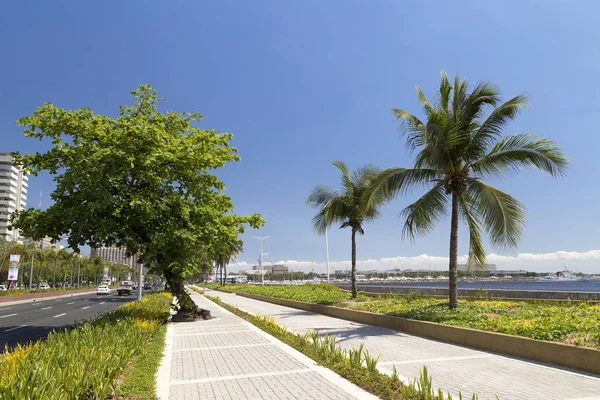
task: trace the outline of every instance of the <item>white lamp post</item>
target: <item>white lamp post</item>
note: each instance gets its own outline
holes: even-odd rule
[[[263,247],[263,241],[270,237],[271,236],[261,237],[254,236],[252,237],[260,241],[260,258],[259,262],[262,276],[262,280],[261,278],[262,285],[264,285],[264,281],[263,256],[265,255]]]

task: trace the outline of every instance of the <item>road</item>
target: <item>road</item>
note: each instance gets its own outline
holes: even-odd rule
[[[98,314],[110,311],[119,306],[136,299],[136,295],[124,296],[118,296],[115,290],[109,295],[97,296],[95,293],[61,298],[57,299],[53,298],[46,300],[10,305],[0,305],[0,352],[7,345],[12,348],[17,344],[21,344],[45,338],[52,330],[67,328],[77,322],[91,318]]]

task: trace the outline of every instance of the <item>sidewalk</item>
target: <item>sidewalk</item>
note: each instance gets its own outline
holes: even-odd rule
[[[202,296],[192,292],[190,297],[201,307],[210,309],[213,319],[206,321],[168,324],[165,358],[158,371],[157,394],[162,400],[190,400],[201,399],[222,400],[263,399],[267,400],[342,399],[373,400],[373,396],[327,369],[319,366],[312,360]]]
[[[439,387],[456,397],[460,390],[465,397],[477,392],[480,400],[495,399],[496,393],[501,400],[553,399],[560,400],[600,400],[600,377],[571,371],[523,360],[437,341],[379,327],[361,324],[247,298],[217,291],[206,291],[210,295],[219,297],[225,303],[236,306],[241,310],[251,313],[274,317],[279,324],[302,334],[310,330],[317,330],[335,336],[339,345],[344,348],[357,348],[362,342],[373,356],[381,355],[378,366],[381,371],[390,374],[394,365],[399,375],[411,381],[419,376],[419,371],[426,364],[435,387]]]

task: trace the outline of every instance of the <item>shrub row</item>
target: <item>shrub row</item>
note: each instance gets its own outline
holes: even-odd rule
[[[447,300],[422,295],[418,293],[412,293],[408,295],[389,295],[379,298],[360,294],[356,300],[350,302],[350,294],[332,285],[308,284],[299,286],[271,286],[231,285],[221,288],[228,291],[237,291],[312,303],[325,304],[401,317],[512,335],[527,337],[535,339],[553,341],[585,347],[600,348],[600,304],[583,302],[515,301],[507,301],[484,299],[477,297],[460,300],[458,309],[449,309]]]
[[[311,358],[320,364],[332,370],[363,389],[383,399],[390,400],[452,400],[452,396],[444,393],[440,390],[434,390],[432,379],[428,374],[426,366],[420,373],[420,378],[409,384],[404,384],[399,378],[394,368],[391,376],[379,372],[377,365],[379,357],[375,358],[364,349],[362,345],[357,349],[346,350],[336,345],[335,338],[326,334],[322,338],[317,331],[308,332],[304,335],[293,333],[276,323],[272,317],[264,316],[254,316],[222,302],[219,297],[204,296],[237,315],[247,320],[256,326]],[[478,396],[474,394],[470,399],[477,400]],[[462,394],[459,393],[459,399],[463,399]],[[196,288],[192,288],[198,292]]]
[[[132,302],[78,325],[74,329],[51,333],[46,340],[17,347],[12,350],[6,349],[0,356],[0,399],[50,399],[54,400],[71,399],[104,399],[111,384],[124,370],[130,360],[143,349],[147,342],[157,330],[158,326],[167,320],[172,300],[170,293],[148,294],[139,302]]]

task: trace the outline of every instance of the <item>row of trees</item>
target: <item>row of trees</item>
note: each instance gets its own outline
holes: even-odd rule
[[[54,288],[64,284],[78,284],[83,281],[92,284],[97,284],[102,280],[104,269],[109,268],[113,277],[119,278],[130,272],[130,267],[126,265],[111,264],[100,258],[89,258],[64,249],[59,250],[53,249],[38,249],[37,243],[19,244],[0,237],[0,282],[7,283],[10,254],[21,254],[18,287],[28,286],[31,270],[30,266],[32,255],[34,263],[32,283],[37,287],[43,282]]]
[[[178,297],[180,312],[197,312],[196,308],[183,287],[184,280],[209,268],[216,259],[225,259],[234,251],[230,245],[241,246],[239,236],[248,225],[257,228],[264,224],[260,215],[238,216],[233,213],[233,201],[224,193],[225,185],[211,172],[240,159],[235,148],[229,146],[233,135],[196,127],[202,118],[199,113],[159,112],[158,107],[162,99],[150,85],[142,85],[131,93],[135,100],[133,105],[119,106],[117,117],[95,114],[91,109],[64,110],[50,103],[40,106],[32,115],[18,120],[26,137],[52,142],[52,146],[46,153],[14,154],[16,162],[35,176],[44,170],[52,176],[57,185],[52,194],[53,204],[45,210],[28,209],[12,214],[11,223],[25,235],[34,239],[67,237],[68,246],[76,252],[85,244],[92,247],[111,246],[125,248],[129,255],[137,254],[140,262],[153,274],[164,276],[172,292]]]
[[[317,233],[324,233],[326,228],[334,223],[351,230],[352,256],[352,295],[356,298],[356,234],[364,234],[363,224],[378,218],[382,206],[398,195],[416,188],[424,188],[428,190],[422,197],[402,210],[401,216],[405,221],[402,235],[411,240],[430,232],[449,215],[450,219],[449,264],[449,306],[454,309],[458,305],[457,286],[458,237],[459,221],[463,221],[469,232],[469,265],[484,267],[486,255],[482,242],[482,230],[487,232],[493,245],[503,248],[515,248],[524,226],[524,206],[512,196],[483,182],[487,178],[501,178],[514,173],[523,167],[534,167],[556,177],[564,175],[569,162],[558,144],[530,133],[504,134],[504,129],[528,103],[524,93],[502,103],[497,87],[489,82],[481,82],[472,87],[457,75],[453,84],[442,71],[440,84],[435,103],[431,103],[417,86],[417,96],[423,108],[424,120],[397,107],[391,110],[401,124],[408,149],[415,154],[414,166],[406,168],[393,168],[383,171],[372,165],[359,168],[352,175],[342,161],[333,162],[342,174],[342,185],[339,192],[322,185],[316,186],[306,201],[320,208],[313,221]]]

